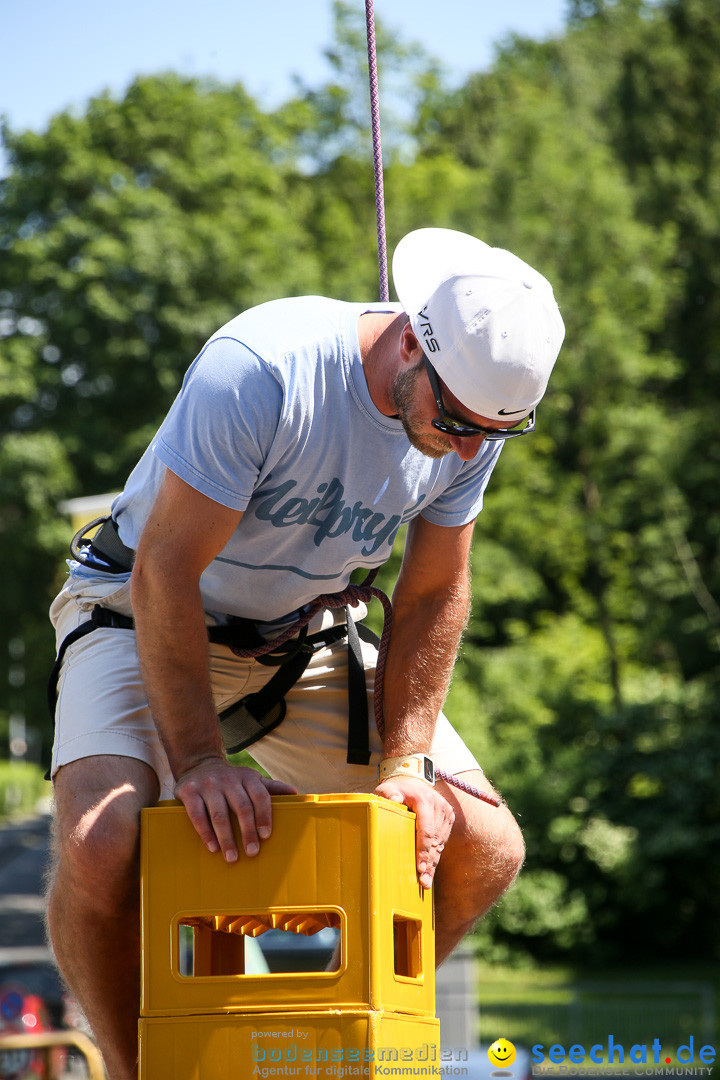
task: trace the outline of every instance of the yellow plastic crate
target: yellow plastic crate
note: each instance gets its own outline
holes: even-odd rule
[[[141,1019],[140,1024],[140,1079],[151,1080],[220,1080],[280,1077],[296,1080],[312,1077],[322,1080],[349,1080],[353,1077],[371,1078],[390,1075],[422,1078],[440,1075],[439,1020],[429,1017],[413,1017],[377,1012],[347,1012],[307,1011],[278,1014],[233,1014]]]
[[[369,794],[273,796],[273,833],[253,859],[241,854],[237,864],[226,864],[220,855],[207,852],[180,803],[169,803],[143,811],[142,852],[142,929],[143,951],[141,1015],[145,1017],[175,1016],[205,1013],[275,1013],[311,1009],[385,1012],[435,1017],[434,934],[432,894],[418,885],[415,867],[415,816],[403,806]],[[256,974],[245,963],[245,941],[273,927],[311,935],[327,925],[339,929],[340,953],[335,970]],[[191,940],[192,969],[183,968],[181,943]]]

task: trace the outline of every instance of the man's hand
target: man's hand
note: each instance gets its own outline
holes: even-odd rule
[[[182,801],[196,831],[210,852],[221,850],[226,862],[234,862],[239,858],[231,820],[233,814],[237,817],[244,850],[247,857],[258,854],[260,841],[270,836],[272,828],[272,816],[271,795],[296,794],[296,789],[284,783],[263,777],[255,769],[230,765],[224,758],[214,757],[202,761],[185,772],[176,780],[175,796]]]
[[[420,884],[428,890],[432,885],[435,871],[454,822],[454,811],[445,798],[430,784],[418,779],[393,776],[381,782],[375,789],[375,794],[406,805],[416,814],[416,850],[417,870]]]

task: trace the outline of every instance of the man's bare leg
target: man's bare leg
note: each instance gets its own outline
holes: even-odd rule
[[[144,763],[128,757],[98,756],[76,761],[62,767],[55,778],[56,813],[54,863],[48,894],[48,927],[57,962],[71,990],[86,1015],[102,1053],[111,1080],[137,1080],[137,1031],[140,993],[139,832],[141,807],[156,803],[159,787],[154,771]]]
[[[474,925],[494,904],[512,883],[520,869],[524,856],[524,845],[521,832],[511,813],[504,804],[496,808],[447,784],[438,782],[438,788],[455,810],[455,821],[438,866],[435,877],[436,937],[436,964],[440,964]],[[462,779],[481,790],[495,792],[482,772],[463,772]]]

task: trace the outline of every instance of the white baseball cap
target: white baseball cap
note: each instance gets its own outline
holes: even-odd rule
[[[542,398],[564,337],[564,324],[548,280],[510,252],[490,246],[473,236],[449,229],[427,228],[408,233],[398,244],[393,256],[392,271],[396,292],[428,360],[454,396],[471,411],[482,416],[512,423],[526,416]]]

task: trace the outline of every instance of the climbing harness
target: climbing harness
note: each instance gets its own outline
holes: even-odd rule
[[[377,675],[381,683],[392,620],[391,605],[385,593],[370,584],[377,571],[372,571],[360,585],[349,584],[341,593],[322,595],[306,606],[279,636],[268,641],[258,632],[256,623],[250,619],[230,617],[226,624],[207,626],[208,641],[228,647],[240,658],[251,659],[278,670],[260,691],[245,697],[219,713],[220,730],[228,753],[235,753],[249,746],[279,725],[286,715],[285,696],[303,674],[315,651],[348,638],[348,686],[349,712],[347,763],[368,765],[370,757],[366,684],[360,639],[370,642],[378,647]],[[80,564],[109,568],[114,573],[130,573],[136,553],[123,543],[113,517],[97,518],[81,528],[71,541],[71,554]],[[88,620],[67,635],[61,643],[48,683],[48,708],[54,719],[61,665],[69,647],[92,631],[102,628],[134,630],[134,618],[96,604]],[[367,628],[353,621],[349,608],[374,597],[381,599],[385,612],[383,636],[380,640]],[[321,610],[345,608],[346,622],[308,635],[308,624]],[[376,706],[376,721],[380,726],[382,714]],[[97,527],[97,531],[90,541],[86,535]]]

